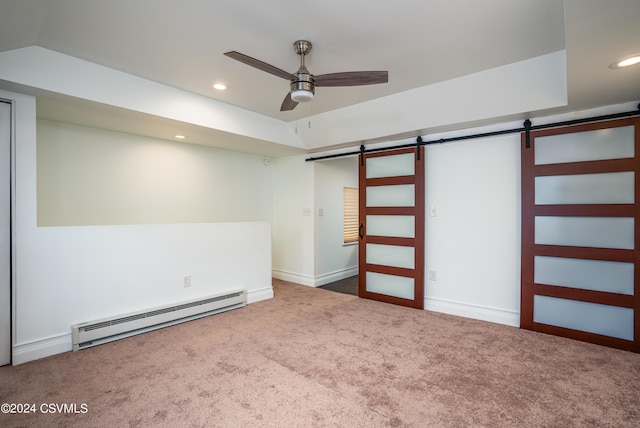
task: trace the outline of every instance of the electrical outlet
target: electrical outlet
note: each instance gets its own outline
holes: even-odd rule
[[[186,288],[191,286],[191,275],[187,274],[185,275],[183,275],[183,281],[182,279],[183,288]]]
[[[429,273],[429,277],[430,281],[437,281],[437,271],[433,270],[430,270]]]

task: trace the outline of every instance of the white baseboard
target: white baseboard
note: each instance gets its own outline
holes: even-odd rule
[[[491,322],[516,327],[520,327],[520,316],[519,312],[482,306],[459,302],[427,297],[425,300],[425,310],[444,313],[454,315]]]
[[[358,274],[358,267],[352,267],[316,276],[314,276],[274,269],[272,271],[272,275],[274,278],[296,283],[299,284],[314,287],[318,287],[333,282],[354,276]]]
[[[317,276],[314,279],[314,286],[317,287],[337,281],[358,275],[358,266],[354,267],[348,268]]]
[[[254,290],[249,290],[247,293],[247,303],[249,304],[258,302],[264,300],[270,299],[274,297],[273,286],[268,286],[270,287],[265,287],[260,289]]]
[[[272,277],[278,279],[299,284],[304,285],[310,286],[314,287],[314,277],[309,275],[285,271],[284,270],[272,269]]]
[[[27,343],[19,344],[13,346],[12,366],[43,358],[57,354],[67,352],[72,350],[72,338],[71,333],[61,335],[39,340],[32,341]]]

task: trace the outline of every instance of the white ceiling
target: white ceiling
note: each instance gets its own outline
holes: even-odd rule
[[[565,49],[567,57],[568,106],[553,112],[570,111],[640,100],[640,65],[619,71],[608,69],[608,64],[620,57],[640,52],[640,0],[483,0],[397,0],[393,2],[362,0],[271,0],[267,2],[224,0],[0,0],[0,51],[36,45],[183,90],[228,103],[287,122],[444,81]],[[389,84],[342,88],[318,88],[313,102],[301,104],[292,112],[279,112],[279,107],[288,90],[289,82],[225,57],[223,53],[233,49],[293,73],[299,61],[291,46],[296,39],[308,39],[314,44],[306,63],[312,74],[364,70],[389,70]],[[160,118],[141,120],[137,114],[79,100],[38,92],[38,116],[154,136],[153,127],[163,126]],[[214,82],[226,83],[228,90],[220,93],[211,87]],[[214,130],[196,129],[187,132],[206,134]],[[274,147],[274,155],[285,154]]]

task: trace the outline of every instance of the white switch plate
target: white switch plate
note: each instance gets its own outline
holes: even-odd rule
[[[437,210],[435,206],[434,205],[430,205],[432,206],[429,206],[429,213],[431,217],[436,217],[437,215]]]
[[[183,282],[183,288],[186,288],[191,286],[191,276],[188,274],[184,275],[183,274],[183,279],[182,284]]]
[[[430,281],[437,281],[437,271],[433,270],[430,270],[429,273],[429,277]]]

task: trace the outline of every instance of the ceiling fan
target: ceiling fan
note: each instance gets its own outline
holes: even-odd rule
[[[305,65],[305,57],[310,51],[313,45],[307,40],[297,40],[293,45],[295,51],[300,57],[300,66],[295,73],[290,73],[259,60],[235,51],[226,52],[224,55],[258,69],[290,81],[290,91],[282,102],[280,111],[287,111],[292,110],[301,102],[307,102],[312,100],[315,92],[315,87],[333,87],[366,85],[388,83],[388,71],[359,71],[324,74],[315,76],[309,72]]]

